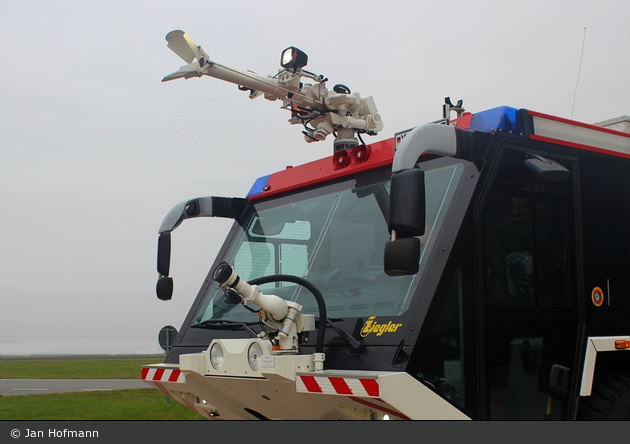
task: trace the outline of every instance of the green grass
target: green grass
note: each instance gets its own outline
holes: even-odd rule
[[[141,365],[160,363],[164,361],[164,357],[158,356],[153,359],[127,359],[113,360],[109,359],[93,360],[27,360],[23,361],[13,360],[0,361],[0,379],[141,379]]]
[[[14,396],[0,396],[0,420],[205,420],[202,416],[174,400],[167,401],[167,396],[154,388],[72,393],[24,395]]]
[[[0,420],[205,420],[202,416],[174,400],[169,400],[165,394],[154,388],[85,392],[0,396]],[[5,379],[141,379],[141,365],[163,362],[163,357],[159,356],[155,358],[140,359],[64,360],[0,360],[0,378]]]

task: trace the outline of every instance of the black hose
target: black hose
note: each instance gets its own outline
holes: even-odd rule
[[[318,304],[319,312],[319,322],[316,346],[316,353],[323,353],[323,346],[325,337],[327,318],[325,301],[321,293],[314,284],[302,278],[291,275],[272,275],[254,279],[248,282],[251,285],[260,285],[268,283],[281,281],[288,282],[292,282],[305,288],[313,294]]]

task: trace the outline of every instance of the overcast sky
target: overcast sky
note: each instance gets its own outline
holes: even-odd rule
[[[296,45],[309,55],[308,69],[365,96],[373,95],[385,129],[366,143],[389,138],[394,132],[440,118],[444,97],[463,99],[466,110],[473,112],[503,105],[528,109],[592,123],[630,113],[630,61],[628,57],[630,1],[604,1],[372,1],[201,1],[111,0],[107,1],[3,0],[0,21],[0,355],[56,353],[160,353],[156,335],[165,324],[179,328],[231,225],[226,219],[189,220],[173,233],[172,275],[176,283],[173,299],[165,303],[155,298],[157,229],[166,213],[182,199],[210,195],[244,197],[257,177],[332,154],[332,140],[311,144],[304,142],[301,127],[288,125],[289,113],[261,97],[252,101],[234,85],[207,77],[161,83],[161,78],[186,64],[166,47],[165,34],[181,28],[217,62],[267,75],[277,73],[281,50]]]

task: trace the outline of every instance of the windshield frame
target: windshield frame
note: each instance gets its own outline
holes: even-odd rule
[[[461,165],[460,182],[453,187],[449,202],[445,211],[441,216],[440,227],[429,248],[423,242],[423,253],[421,259],[421,272],[412,278],[415,282],[411,285],[406,308],[401,314],[374,317],[366,315],[338,318],[332,313],[328,313],[328,317],[333,319],[358,337],[361,329],[371,322],[373,326],[387,324],[405,326],[399,329],[390,328],[389,334],[366,334],[363,340],[367,343],[377,343],[381,344],[399,342],[410,329],[415,337],[419,330],[444,267],[449,252],[460,226],[476,184],[478,173],[476,166],[472,162],[446,157],[427,159],[419,165],[427,172],[443,166]],[[246,332],[234,330],[207,330],[199,328],[188,328],[194,324],[198,324],[199,320],[197,315],[202,308],[206,293],[217,285],[212,279],[212,271],[226,256],[238,239],[242,230],[247,229],[247,225],[241,226],[235,223],[217,257],[181,329],[181,346],[207,346],[213,337],[245,337]],[[329,192],[348,190],[353,187],[348,184],[369,176],[389,177],[391,172],[390,168],[382,168],[342,179],[334,183],[327,183],[311,189],[296,191],[291,194],[271,197],[250,202],[242,220],[249,221],[254,211],[261,211],[288,203],[302,201],[310,197],[320,196]],[[431,188],[427,186],[427,193],[431,193]]]

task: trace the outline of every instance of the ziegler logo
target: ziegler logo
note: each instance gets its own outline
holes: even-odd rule
[[[371,316],[366,322],[360,332],[360,337],[367,337],[369,334],[374,333],[378,336],[380,336],[384,333],[391,333],[396,332],[398,328],[404,324],[395,324],[390,321],[385,324],[380,324],[374,321],[377,316]]]

